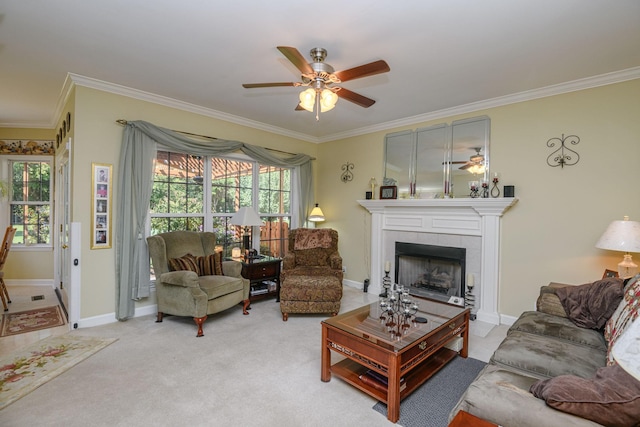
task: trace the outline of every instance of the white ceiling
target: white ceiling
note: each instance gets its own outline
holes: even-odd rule
[[[492,102],[496,104],[608,82],[640,77],[640,0],[565,0],[360,0],[318,2],[246,0],[227,1],[141,0],[88,1],[84,0],[0,0],[0,127],[55,127],[66,77],[79,84],[135,93],[210,115],[319,142],[403,123]],[[296,47],[306,58],[310,49],[321,46],[329,51],[326,61],[338,71],[384,58],[392,70],[388,73],[345,82],[343,86],[377,101],[368,110],[342,99],[316,123],[315,114],[294,110],[300,87],[242,89],[241,83],[299,81],[299,72],[275,47],[280,45]]]

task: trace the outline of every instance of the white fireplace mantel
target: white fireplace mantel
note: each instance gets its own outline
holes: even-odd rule
[[[415,233],[427,233],[472,236],[481,237],[480,279],[474,291],[480,299],[476,299],[478,320],[494,324],[501,324],[498,309],[499,271],[500,257],[500,221],[502,216],[509,208],[517,203],[518,198],[454,198],[452,199],[399,199],[377,200],[361,200],[357,202],[371,213],[371,279],[370,292],[379,293],[381,289],[386,242],[385,231],[400,231]]]

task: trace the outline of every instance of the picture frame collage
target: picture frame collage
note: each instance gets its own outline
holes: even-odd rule
[[[91,241],[91,249],[107,249],[112,247],[112,224],[111,220],[112,210],[112,164],[92,163],[92,200]]]

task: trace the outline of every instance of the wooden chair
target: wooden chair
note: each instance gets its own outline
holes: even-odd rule
[[[13,239],[17,229],[10,226],[6,229],[2,245],[0,248],[0,297],[2,300],[4,311],[8,311],[7,303],[11,303],[11,302],[5,283],[3,279],[4,274],[3,270],[8,253],[12,244]]]

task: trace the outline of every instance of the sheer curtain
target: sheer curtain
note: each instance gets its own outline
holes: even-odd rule
[[[116,316],[118,320],[125,320],[134,316],[135,301],[149,296],[149,266],[146,239],[145,221],[148,213],[153,182],[153,163],[158,143],[172,150],[202,156],[215,156],[240,151],[262,164],[280,167],[293,167],[295,171],[294,175],[297,179],[292,188],[294,199],[299,201],[297,208],[297,217],[302,220],[310,209],[313,201],[312,164],[310,155],[298,154],[285,158],[276,156],[264,148],[230,140],[201,141],[174,131],[156,126],[144,121],[130,121],[125,126],[119,164],[117,204],[118,221],[116,225]]]

